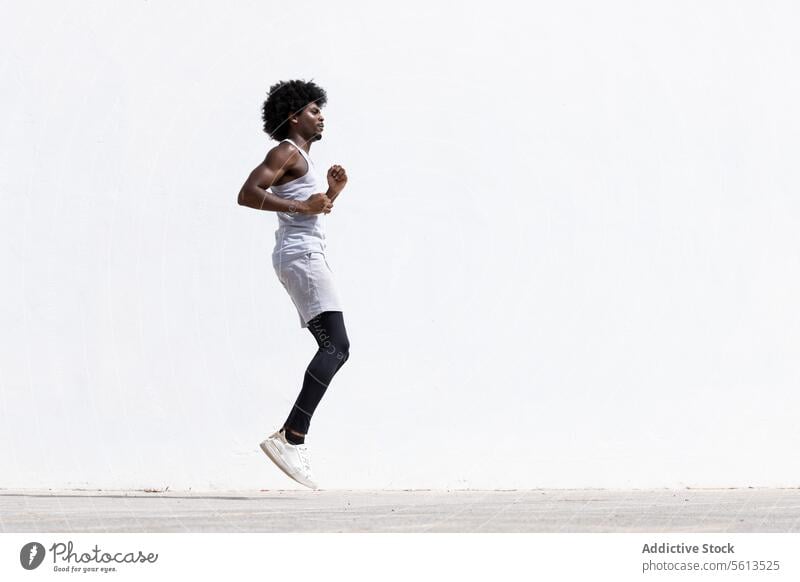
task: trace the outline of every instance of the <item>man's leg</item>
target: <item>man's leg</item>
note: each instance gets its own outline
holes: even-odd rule
[[[300,444],[304,442],[304,436],[308,431],[311,418],[333,377],[349,357],[349,343],[341,311],[325,311],[308,322],[308,328],[317,342],[318,349],[306,370],[301,391],[284,425],[286,439],[293,444]]]

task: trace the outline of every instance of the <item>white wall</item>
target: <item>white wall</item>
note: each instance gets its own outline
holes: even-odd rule
[[[518,2],[465,3],[433,1],[387,6],[368,2],[278,3],[55,2],[7,5],[0,29],[0,107],[4,116],[0,152],[2,304],[0,320],[0,487],[263,489],[294,486],[259,452],[258,441],[283,423],[316,345],[277,280],[270,263],[276,216],[236,205],[236,192],[273,143],[260,130],[260,106],[270,84],[284,78],[312,78],[329,90],[325,137],[311,149],[319,163],[345,165],[351,180],[328,219],[329,257],[344,300],[352,353],[317,410],[307,442],[323,488],[465,488],[713,486],[797,486],[800,392],[800,266],[798,6],[790,2],[540,2],[524,11]]]

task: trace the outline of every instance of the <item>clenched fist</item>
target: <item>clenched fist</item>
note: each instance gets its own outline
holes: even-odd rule
[[[307,214],[321,214],[319,213],[330,214],[332,207],[332,202],[325,193],[317,193],[312,195],[304,201],[304,213]]]
[[[339,165],[334,165],[327,171],[327,178],[329,189],[333,193],[337,194],[343,190],[347,183],[347,176],[344,168]]]

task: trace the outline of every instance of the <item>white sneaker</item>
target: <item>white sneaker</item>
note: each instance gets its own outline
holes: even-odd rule
[[[282,429],[271,435],[259,444],[262,450],[281,470],[291,478],[305,486],[317,490],[317,485],[313,479],[308,450],[305,444],[295,445],[287,441]]]

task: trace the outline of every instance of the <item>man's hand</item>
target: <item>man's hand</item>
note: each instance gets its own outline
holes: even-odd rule
[[[301,203],[303,205],[297,210],[303,214],[317,214],[322,213],[327,214],[331,212],[332,206],[332,202],[325,193],[318,193],[312,195]]]
[[[344,168],[339,165],[334,165],[327,171],[327,178],[329,189],[329,193],[337,195],[343,190],[347,183],[348,179]]]

